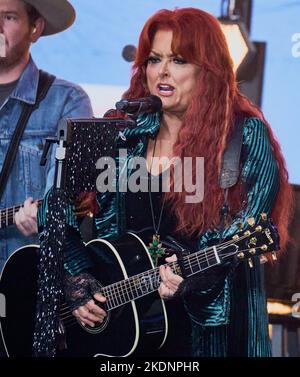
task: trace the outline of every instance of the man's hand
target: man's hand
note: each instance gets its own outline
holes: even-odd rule
[[[24,205],[15,215],[15,222],[17,227],[23,235],[28,236],[35,234],[38,232],[37,225],[37,210],[38,206],[37,202],[33,201],[33,197],[29,197],[24,203]]]

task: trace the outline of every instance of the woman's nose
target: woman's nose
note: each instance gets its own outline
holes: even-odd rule
[[[159,75],[161,78],[168,77],[169,75],[169,71],[168,62],[166,62],[162,64],[161,67],[160,72],[159,70]]]

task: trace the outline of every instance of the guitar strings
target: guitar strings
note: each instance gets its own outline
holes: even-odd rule
[[[209,262],[212,260],[211,257],[212,253],[208,251],[205,256],[204,258],[199,258],[198,255],[195,256],[191,258],[192,254],[185,258],[188,258],[189,267],[193,270],[193,267],[197,266],[198,268],[201,267],[200,264],[205,258],[206,260],[208,265],[205,269],[212,266]],[[218,246],[216,246],[216,249],[224,249],[226,244],[227,245],[234,244],[235,242],[231,240]],[[233,251],[235,252],[228,253],[227,251],[226,257],[229,257],[235,254],[236,254],[237,250]],[[176,262],[172,262],[172,265],[174,268],[179,266]],[[195,272],[192,271],[192,274],[189,274],[188,277],[193,275],[199,272],[199,269]],[[139,289],[142,290],[146,286],[142,284],[141,283]],[[246,236],[241,237],[239,240],[249,237],[249,235],[244,235]],[[156,272],[156,276],[154,273],[154,276],[157,280],[157,270]],[[194,262],[196,258],[196,265]],[[218,263],[213,264],[217,266]],[[252,235],[256,232],[254,232],[250,235]],[[243,252],[240,249],[239,252]],[[197,252],[193,254],[197,254],[199,252]],[[129,286],[129,288],[133,288],[131,287]],[[116,300],[117,302],[118,304],[118,300]],[[127,295],[129,296],[128,292]],[[202,271],[204,270],[203,268]]]
[[[61,314],[61,320],[66,321],[66,320],[74,318],[74,321],[69,322],[73,324],[74,324],[78,322],[75,318],[70,311],[70,310],[67,306],[67,304],[64,305],[66,305],[64,309],[65,310],[63,314],[62,316]],[[127,303],[129,303],[127,302],[122,304],[121,304],[117,306],[107,309],[107,311],[109,311],[117,308]],[[249,249],[242,249],[244,250],[240,250],[240,252],[245,252]],[[209,267],[206,268],[202,270],[203,271],[209,268]],[[63,323],[67,326],[69,325],[67,323]],[[171,262],[171,264],[174,263],[176,262]],[[151,293],[152,292],[148,292],[147,294]],[[130,302],[131,301],[133,300],[128,301]],[[191,276],[193,275],[188,275]],[[63,316],[66,315],[65,317]],[[141,295],[140,297],[142,297]]]
[[[113,307],[109,307],[109,301],[106,302],[107,310],[111,310],[133,300],[135,296],[130,297],[129,293],[133,292],[128,292],[127,288],[132,288],[131,284],[133,279],[137,279],[139,277],[147,277],[151,278],[155,278],[151,280],[157,281],[157,285],[155,289],[155,284],[152,284],[152,290],[149,291],[149,284],[142,281],[139,282],[139,287],[137,287],[135,283],[134,287],[137,292],[138,296],[141,297],[150,293],[155,290],[158,286],[160,282],[159,275],[159,268],[154,269],[146,271],[128,279],[117,282],[112,284],[108,286],[102,291],[108,300],[116,301],[117,305],[113,302]],[[210,259],[211,261],[212,251],[215,247],[210,247],[203,250],[207,252],[205,258],[199,258],[202,260],[206,259],[208,266],[201,271],[203,271],[213,266],[208,264]],[[198,255],[199,251],[198,251],[184,258],[189,258],[189,264],[191,268],[195,266],[194,260],[196,259],[199,268],[199,259]],[[230,245],[235,243],[234,239],[229,241],[225,242],[220,245],[215,246],[216,249],[224,249],[226,245]],[[179,266],[177,262],[171,262],[167,264],[174,269]],[[257,231],[239,238],[239,241],[252,235]],[[237,252],[236,251],[231,253],[227,253],[225,257],[229,257]],[[142,294],[138,291],[143,291],[144,287],[148,290]],[[188,275],[189,277],[199,272],[199,270]],[[248,249],[243,250],[239,250],[239,252],[247,251]],[[118,298],[116,294],[120,296]],[[125,299],[125,302],[122,300]],[[213,254],[215,254],[214,250]],[[217,265],[218,263],[214,264]]]
[[[11,219],[9,220],[13,219],[13,218],[15,214],[19,209],[23,207],[23,203],[22,205],[19,205],[15,206],[0,210],[0,222],[5,222],[6,218]],[[38,200],[37,202],[38,206],[41,202],[42,204],[42,200]]]
[[[150,292],[156,290],[160,283],[159,274],[159,268],[151,270],[145,271],[139,274],[124,280],[116,282],[106,287],[102,290],[107,299],[106,305],[108,309],[120,306],[127,302],[131,302],[135,297],[134,289],[138,297],[140,297],[149,293],[149,280],[151,283]],[[214,247],[210,247],[204,250],[206,255],[199,255],[199,251],[195,252],[184,258],[184,263],[191,269],[192,273],[188,275],[188,277],[200,271],[193,272],[193,267],[197,266],[197,268],[202,270],[200,263],[205,260],[208,265],[205,269],[212,266],[210,263],[212,255],[215,255]],[[215,246],[217,250],[226,248],[227,246],[235,243],[235,240],[230,240]],[[174,269],[178,266],[177,262],[171,262],[167,264]],[[245,235],[239,238],[239,241],[245,238],[249,237],[249,235]],[[227,257],[235,254],[236,250],[231,253],[227,253]],[[145,282],[140,278],[147,278],[149,279]],[[110,307],[110,303],[112,303],[112,307]],[[252,236],[256,231],[251,234]],[[218,263],[213,264],[217,265]]]
[[[158,272],[159,268],[151,270],[145,271],[128,279],[117,282],[105,287],[103,291],[107,296],[111,296],[117,303],[120,299],[122,304],[122,298],[120,294],[123,294],[125,301],[129,301],[134,297],[127,297],[130,299],[126,299],[125,294],[129,295],[131,293],[133,288],[137,291],[138,295],[141,293],[137,290],[140,290],[146,287],[139,279],[146,277],[152,277],[150,276],[156,269]],[[193,270],[193,267],[197,266],[201,268],[200,263],[205,261],[209,264],[212,260],[211,256],[215,255],[214,247],[210,247],[204,250],[205,254],[203,255],[199,255],[199,251],[193,253],[183,259],[184,261],[185,267],[189,267]],[[236,242],[234,240],[230,240],[222,244],[214,246],[217,249],[224,249],[228,245],[234,244]],[[245,235],[246,236],[240,237],[239,241],[245,238],[249,237],[249,235]],[[139,286],[137,286],[136,281],[139,281]],[[171,261],[167,266],[172,264]],[[130,288],[131,292],[127,292]],[[175,267],[178,266],[176,262]],[[250,235],[252,235],[256,232],[254,232]]]

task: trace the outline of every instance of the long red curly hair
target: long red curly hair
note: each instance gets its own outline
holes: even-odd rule
[[[203,156],[205,163],[205,174],[204,199],[202,203],[186,204],[185,200],[186,192],[170,192],[165,194],[171,208],[176,216],[178,224],[178,230],[189,235],[199,234],[208,229],[218,226],[220,219],[220,210],[224,203],[224,193],[219,184],[219,177],[222,156],[234,124],[236,114],[243,112],[248,116],[259,117],[267,126],[274,155],[279,167],[280,187],[275,206],[271,215],[280,232],[281,246],[285,246],[288,240],[288,225],[291,211],[292,195],[291,187],[288,182],[288,174],[279,144],[275,138],[270,126],[264,117],[260,109],[250,102],[238,89],[232,61],[224,35],[217,19],[208,13],[194,8],[178,8],[174,10],[161,10],[154,14],[145,24],[140,36],[129,89],[124,94],[123,98],[136,98],[146,96],[150,94],[147,87],[146,72],[147,63],[155,33],[159,30],[169,30],[173,31],[172,49],[173,53],[180,55],[188,62],[201,66],[200,74],[192,100],[186,112],[173,152],[174,156]],[[241,208],[241,195],[240,184],[229,191],[229,202],[232,209],[237,210]],[[91,197],[85,200],[85,204],[92,203]]]

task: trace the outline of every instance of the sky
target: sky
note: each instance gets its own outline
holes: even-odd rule
[[[62,34],[41,38],[32,50],[33,57],[39,67],[68,80],[82,85],[91,97],[96,115],[114,105],[129,84],[131,65],[123,59],[121,54],[124,46],[130,44],[136,45],[141,28],[147,19],[156,11],[162,8],[187,7],[198,7],[219,17],[221,9],[221,0],[108,0],[70,0],[77,12],[77,17],[73,26]],[[254,41],[262,41],[267,43],[263,90],[262,109],[281,145],[287,164],[290,176],[290,182],[300,184],[300,170],[299,166],[300,154],[300,32],[300,0],[253,0],[253,11],[250,38]]]

